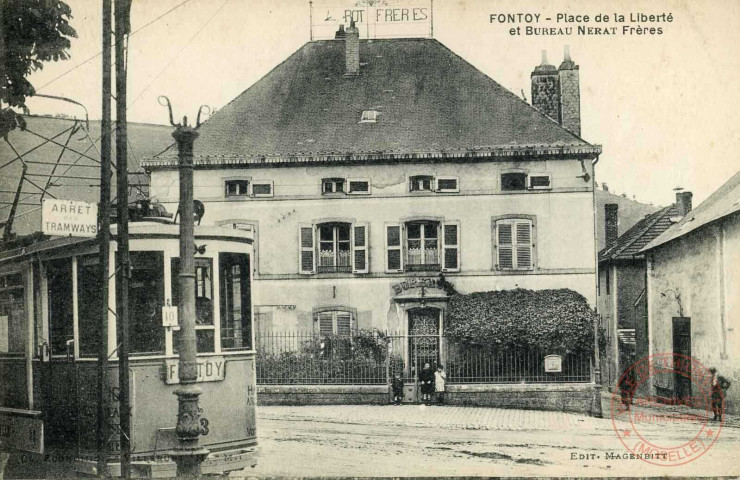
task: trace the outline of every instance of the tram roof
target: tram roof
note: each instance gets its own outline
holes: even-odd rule
[[[4,245],[0,242],[0,266],[27,259],[42,252],[69,250],[69,257],[84,247],[95,245],[98,241],[96,237],[91,238],[75,237],[61,237],[45,235],[39,231],[29,235],[18,237],[13,241],[13,247],[3,250]],[[163,239],[179,240],[179,224],[149,221],[129,222],[129,236],[132,240]],[[196,240],[212,240],[229,241],[250,244],[254,241],[252,232],[220,226],[208,225],[196,225],[193,230]],[[117,233],[117,225],[113,224],[111,228],[111,242],[115,241]]]

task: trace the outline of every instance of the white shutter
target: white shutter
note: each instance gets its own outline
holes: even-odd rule
[[[333,317],[332,312],[323,312],[318,314],[319,335],[324,336],[332,335],[334,332]]]
[[[402,237],[402,229],[400,224],[387,224],[386,227],[385,237],[386,257],[386,272],[403,272]]]
[[[443,254],[442,271],[459,271],[460,265],[460,260],[459,256],[460,252],[460,227],[459,222],[455,221],[453,222],[444,222],[442,230],[442,248]]]
[[[530,269],[533,267],[532,242],[532,226],[530,221],[523,221],[521,220],[516,222],[516,269]]]
[[[501,221],[496,224],[497,248],[497,269],[512,269],[514,265],[513,254],[513,244],[512,227],[511,223]]]
[[[369,242],[368,238],[369,230],[368,225],[364,223],[358,223],[353,226],[353,237],[352,241],[353,245],[353,273],[369,273],[369,268],[368,258]]]
[[[314,228],[310,225],[300,225],[298,231],[298,236],[299,256],[298,260],[299,264],[299,272],[302,274],[313,274],[315,271],[315,257],[314,234]]]

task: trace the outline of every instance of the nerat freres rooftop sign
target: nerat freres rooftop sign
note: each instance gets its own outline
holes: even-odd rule
[[[341,24],[347,27],[354,21],[362,38],[430,37],[432,33],[432,1],[395,5],[362,6],[344,5],[322,5],[318,3],[312,4],[311,11],[311,39],[332,39]]]

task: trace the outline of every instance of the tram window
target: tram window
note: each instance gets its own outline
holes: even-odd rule
[[[209,258],[195,258],[195,291],[196,313],[196,325],[213,325],[213,295],[212,260]],[[180,297],[178,277],[180,270],[180,258],[171,258],[171,278],[172,300],[173,306],[178,306]]]
[[[130,315],[130,354],[159,354],[164,353],[164,329],[162,325],[161,310],[164,298],[164,280],[163,275],[164,259],[163,252],[156,251],[136,251],[130,253],[132,272],[129,291]]]
[[[205,328],[196,327],[196,351],[199,353],[210,353],[215,352],[215,330],[212,328]],[[178,355],[179,351],[179,336],[180,332],[179,328],[173,330],[173,334],[172,338],[173,342],[173,352]]]
[[[0,354],[13,354],[24,353],[25,349],[24,344],[24,317],[25,313],[24,302],[24,290],[21,274],[12,274],[10,275],[0,276]]]
[[[67,355],[69,349],[71,355],[72,343],[66,343],[73,340],[73,318],[72,277],[71,258],[52,261],[47,264],[47,276],[50,335],[51,355]]]
[[[249,348],[251,344],[250,272],[250,265],[248,255],[232,253],[221,253],[219,257],[220,299],[221,333],[221,345],[223,350]]]
[[[89,357],[98,355],[100,325],[103,317],[102,308],[102,299],[100,293],[100,287],[103,281],[98,257],[93,255],[78,258],[78,306],[79,338],[79,349],[81,357]]]

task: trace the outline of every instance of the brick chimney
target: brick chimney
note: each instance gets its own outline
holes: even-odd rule
[[[692,199],[693,195],[692,192],[684,191],[680,191],[676,193],[676,206],[678,211],[678,215],[682,217],[686,216],[692,209]]]
[[[532,105],[540,111],[555,121],[559,122],[560,114],[560,98],[559,73],[556,67],[548,63],[546,50],[543,50],[541,64],[535,68],[531,75],[531,91]]]
[[[605,241],[607,249],[616,244],[618,237],[618,204],[612,204],[605,204]]]
[[[359,31],[355,25],[354,20],[351,20],[350,27],[346,30],[345,43],[345,55],[346,67],[345,76],[354,76],[359,75],[360,64],[359,51]]]
[[[580,136],[581,132],[580,107],[579,66],[575,64],[570,57],[569,46],[564,46],[564,60],[559,67],[558,71],[560,90],[560,117],[559,122],[562,126],[576,135]]]

